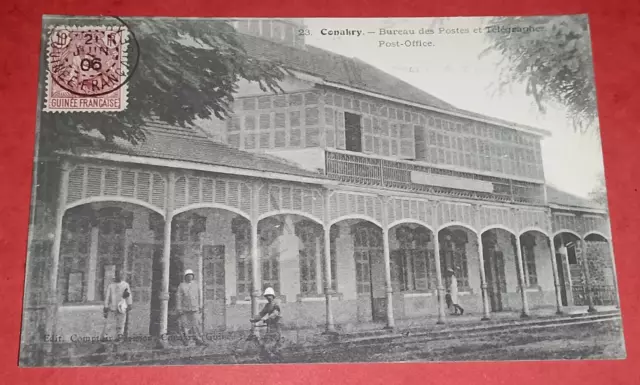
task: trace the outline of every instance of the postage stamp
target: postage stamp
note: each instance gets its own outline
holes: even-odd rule
[[[47,44],[47,79],[44,112],[90,112],[123,111],[127,105],[127,86],[126,82],[128,69],[127,57],[128,31],[126,26],[113,27],[101,26],[78,27],[74,25],[52,28]]]

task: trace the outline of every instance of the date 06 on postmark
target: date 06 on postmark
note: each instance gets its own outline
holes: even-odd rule
[[[51,112],[104,112],[125,110],[127,103],[127,86],[128,74],[127,53],[128,31],[125,26],[112,27],[102,26],[81,27],[75,26],[60,26],[52,29],[47,42],[47,72],[46,93],[44,111]]]

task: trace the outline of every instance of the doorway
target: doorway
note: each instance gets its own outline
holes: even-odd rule
[[[375,322],[386,320],[386,293],[384,283],[384,271],[382,237],[382,230],[373,224],[365,223],[359,223],[353,227],[354,254],[356,269],[356,284],[359,305],[364,307],[366,302],[370,303],[371,319]],[[358,314],[364,314],[366,310],[363,308],[358,309]]]
[[[485,255],[485,259],[484,263],[487,282],[487,289],[490,302],[491,312],[499,312],[504,310],[502,297],[506,289],[504,266],[504,257],[502,252],[497,250],[494,248],[485,248],[484,255]]]
[[[503,297],[503,293],[506,293],[506,282],[504,262],[504,253],[497,248],[498,243],[497,238],[497,234],[492,229],[483,234],[482,238],[485,274],[487,286],[487,293],[489,298],[490,308],[492,312],[499,312],[504,310]]]
[[[204,308],[202,315],[202,324],[204,329],[224,329],[226,325],[225,276],[225,249],[224,245],[207,245],[203,247],[203,268],[202,277]]]
[[[555,252],[556,258],[557,270],[558,272],[559,288],[561,296],[561,302],[563,306],[568,306],[568,301],[566,287],[566,274],[565,269],[564,258],[562,254]]]

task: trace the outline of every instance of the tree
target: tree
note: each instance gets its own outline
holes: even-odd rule
[[[605,207],[608,207],[608,199],[607,195],[606,182],[605,177],[603,172],[598,175],[598,183],[596,187],[589,193],[589,199],[594,202]]]
[[[279,91],[278,81],[287,73],[276,63],[264,61],[248,54],[244,49],[235,29],[224,20],[134,18],[125,20],[127,26],[134,34],[139,45],[139,63],[128,84],[128,104],[126,112],[100,113],[41,113],[39,155],[44,158],[57,150],[73,150],[79,148],[93,147],[97,145],[95,138],[85,134],[90,131],[98,130],[103,138],[98,139],[101,146],[109,145],[117,137],[135,144],[144,139],[144,122],[150,118],[185,127],[193,123],[196,118],[205,119],[214,116],[221,119],[228,115],[234,100],[233,95],[240,79],[257,82],[262,90]],[[94,25],[95,21],[81,20],[74,25]],[[121,25],[119,21],[112,19],[111,24]],[[129,51],[135,50],[134,44],[129,44]],[[46,38],[47,28],[46,24],[42,36]],[[138,52],[131,52],[129,56],[136,56]],[[50,25],[57,24],[51,19]]]
[[[540,111],[544,113],[548,102],[555,102],[567,107],[569,116],[576,130],[582,133],[597,129],[597,116],[596,97],[588,22],[586,17],[578,15],[573,16],[505,17],[493,18],[486,33],[490,46],[482,52],[481,57],[496,52],[502,55],[499,65],[500,75],[497,84],[500,91],[510,84],[523,83],[526,87],[527,94],[532,96]],[[531,26],[533,31],[522,30]]]

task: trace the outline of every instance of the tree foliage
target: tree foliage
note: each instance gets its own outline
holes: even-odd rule
[[[513,83],[525,84],[527,94],[531,96],[541,112],[545,112],[548,103],[553,102],[566,106],[570,119],[574,124],[576,130],[583,133],[597,129],[597,116],[596,97],[588,22],[586,16],[576,16],[528,17],[506,17],[492,18],[490,25],[497,27],[502,27],[501,31],[486,34],[490,46],[482,53],[481,57],[493,52],[499,53],[503,57],[499,63],[500,75],[497,84],[500,92]],[[515,27],[532,27],[537,29],[532,32],[521,32],[508,30]]]
[[[589,193],[589,199],[596,203],[605,207],[608,207],[608,199],[606,186],[606,182],[605,177],[603,172],[598,175],[598,183],[596,187]]]
[[[130,66],[139,48],[139,63],[128,84],[128,106],[124,112],[86,113],[42,113],[40,128],[40,155],[45,156],[56,150],[69,150],[96,145],[96,140],[85,134],[93,130],[99,130],[103,137],[100,141],[102,145],[110,143],[117,137],[135,144],[144,139],[144,121],[150,119],[158,119],[173,125],[188,126],[197,118],[204,119],[214,117],[222,119],[230,112],[238,82],[241,78],[258,83],[262,89],[276,92],[280,90],[278,83],[286,73],[277,63],[267,62],[248,54],[244,49],[236,31],[230,24],[223,20],[134,18],[124,20],[137,41],[138,47],[131,41],[129,45]],[[82,20],[75,25],[96,25],[95,21]],[[42,35],[45,40],[48,26],[46,24]],[[119,24],[114,18],[110,24]],[[46,66],[43,62],[43,74]]]

